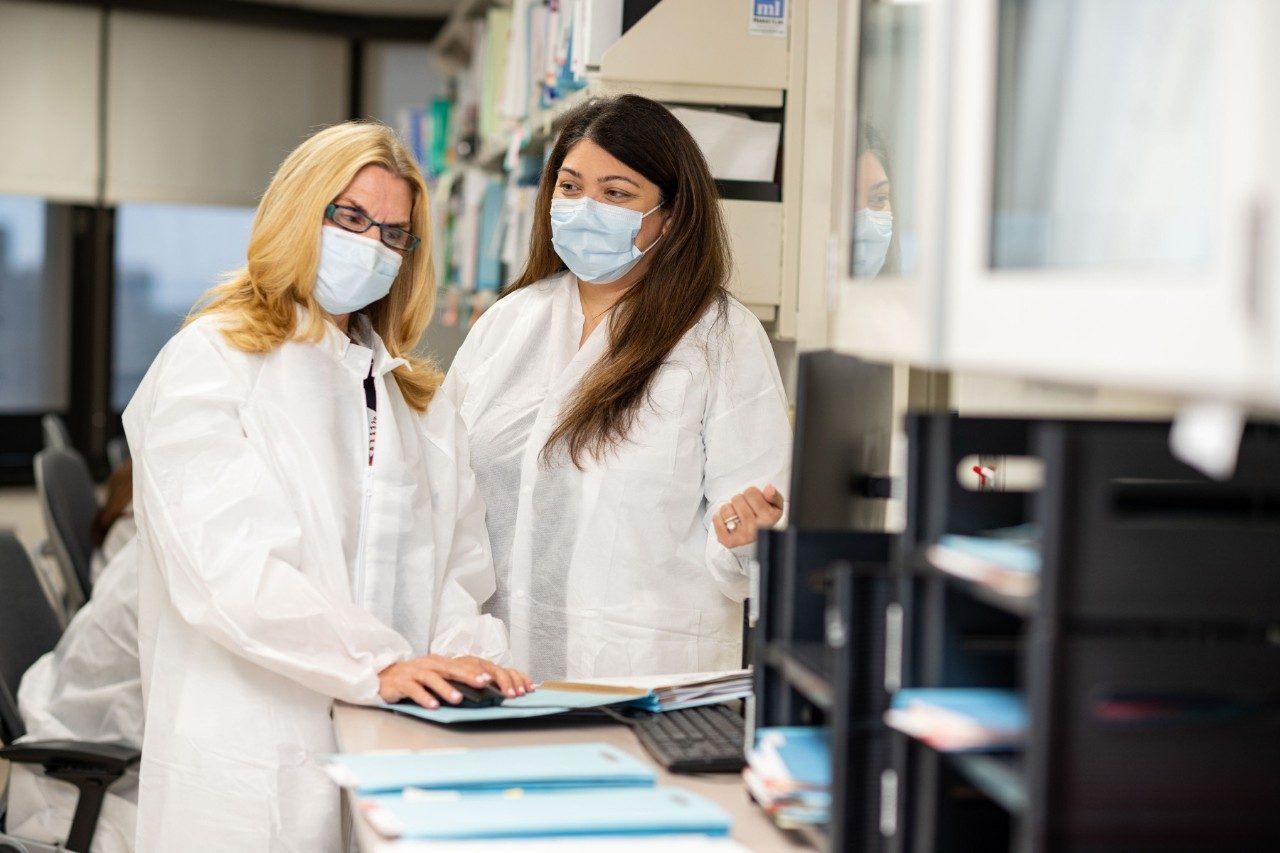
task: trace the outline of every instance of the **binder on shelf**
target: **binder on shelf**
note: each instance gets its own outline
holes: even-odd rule
[[[1017,529],[1017,534],[969,536],[946,534],[925,551],[926,560],[936,568],[950,575],[989,587],[998,593],[1018,598],[1030,598],[1037,593],[1042,560],[1034,533],[1025,526]]]
[[[1020,747],[1026,736],[1028,717],[1024,700],[1017,691],[991,688],[935,688],[931,689],[905,689],[897,692],[884,718],[890,726],[923,742],[941,752],[968,751],[999,751]]]

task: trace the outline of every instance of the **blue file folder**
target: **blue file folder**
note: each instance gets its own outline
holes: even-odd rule
[[[723,810],[706,799],[676,788],[638,788],[606,791],[582,791],[515,796],[452,797],[436,794],[368,797],[360,801],[362,811],[379,833],[393,837],[426,840],[533,838],[573,836],[634,836],[685,833],[725,836],[730,830],[730,818]]]
[[[540,688],[534,692],[514,699],[507,699],[502,705],[483,708],[459,708],[443,705],[437,709],[428,709],[411,702],[380,705],[385,709],[443,724],[512,720],[560,714],[574,710],[582,710],[623,704],[647,698],[645,693],[632,693],[559,690]]]
[[[580,788],[653,786],[655,774],[648,764],[604,742],[507,748],[453,749],[398,753],[339,754],[330,757],[325,763],[330,775],[343,786],[353,788],[364,794],[399,792],[410,787],[425,790],[489,792],[519,788],[529,790]]]

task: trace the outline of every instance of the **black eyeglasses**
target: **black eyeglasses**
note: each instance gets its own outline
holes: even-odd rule
[[[358,209],[332,203],[326,207],[325,217],[349,232],[363,234],[376,225],[379,229],[381,242],[391,248],[408,252],[413,251],[421,243],[421,238],[400,227],[377,222]]]

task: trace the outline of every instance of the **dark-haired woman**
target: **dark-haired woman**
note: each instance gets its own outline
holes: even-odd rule
[[[514,660],[536,679],[655,674],[732,669],[741,663],[742,602],[749,592],[749,555],[758,530],[781,519],[791,439],[784,393],[768,339],[755,316],[725,290],[731,261],[713,180],[695,140],[666,108],[642,97],[623,96],[590,102],[570,115],[543,173],[528,265],[500,301],[479,320],[458,354],[445,384],[467,426],[478,485],[483,495],[497,572],[497,593],[486,606],[509,627]]]

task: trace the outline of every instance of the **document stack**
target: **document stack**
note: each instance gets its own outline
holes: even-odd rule
[[[831,800],[831,762],[828,730],[821,727],[775,727],[757,729],[756,744],[748,756],[748,766],[743,772],[744,780],[753,798],[783,829],[793,829],[828,823]]]
[[[632,707],[652,712],[663,712],[719,703],[748,697],[752,690],[752,671],[748,669],[726,671],[640,677],[603,678],[571,682],[552,682],[543,686],[559,690],[580,691],[615,690],[632,692],[638,695],[628,703]]]
[[[677,788],[655,787],[655,772],[644,762],[603,742],[510,748],[429,750],[416,752],[334,755],[325,764],[330,777],[357,799],[361,814],[378,833],[388,838],[445,841],[596,836],[623,837],[691,834],[719,838],[729,834],[730,819],[722,809],[704,798]]]

